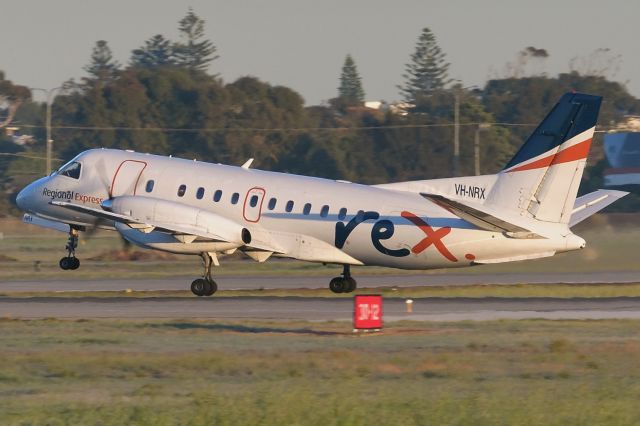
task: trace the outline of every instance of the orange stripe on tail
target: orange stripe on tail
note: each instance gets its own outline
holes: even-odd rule
[[[508,173],[513,172],[530,170],[547,167],[552,165],[575,161],[587,158],[592,140],[592,138],[584,141],[563,150],[553,155],[548,156],[524,165],[507,171]]]

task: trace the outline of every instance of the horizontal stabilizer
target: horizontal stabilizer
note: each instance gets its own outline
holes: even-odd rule
[[[569,226],[572,227],[586,219],[592,215],[603,209],[617,200],[629,194],[628,192],[613,190],[605,190],[601,189],[582,196],[576,199],[574,205],[570,221]]]
[[[509,262],[528,260],[550,257],[555,255],[556,251],[546,251],[544,252],[512,256],[508,257],[478,260],[473,261],[476,264],[493,264]]]
[[[482,229],[497,232],[522,233],[530,233],[530,230],[499,217],[496,212],[491,212],[489,208],[483,205],[477,205],[471,206],[455,200],[450,199],[440,195],[421,193],[422,196],[466,221]]]

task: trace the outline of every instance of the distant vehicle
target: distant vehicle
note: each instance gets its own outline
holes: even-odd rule
[[[272,256],[343,265],[343,274],[329,281],[332,292],[352,292],[357,286],[350,272],[350,265],[373,265],[406,269],[450,268],[540,258],[585,247],[585,240],[572,233],[571,227],[628,193],[604,189],[576,198],[596,124],[601,98],[584,94],[566,93],[506,166],[498,174],[393,183],[374,186],[250,169],[250,161],[239,167],[110,149],[86,150],[51,175],[31,183],[18,194],[17,205],[25,211],[24,221],[68,232],[67,255],[59,261],[62,269],[77,269],[80,263],[75,256],[79,232],[94,227],[113,229],[138,246],[175,253],[200,255],[204,261],[204,275],[190,285],[197,296],[210,296],[218,289],[211,272],[212,265],[218,265],[218,253],[229,254],[239,250],[261,263]]]

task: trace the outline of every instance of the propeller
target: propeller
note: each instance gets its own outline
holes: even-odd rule
[[[100,158],[95,163],[93,167],[95,177],[101,188],[105,188],[108,195],[108,198],[104,201],[110,200],[113,198],[111,194],[111,188],[112,178],[107,168],[106,163],[104,158]],[[88,240],[95,236],[101,225],[107,226],[107,221],[97,218],[93,226],[87,226],[84,231],[84,239]]]
[[[95,170],[102,186],[107,189],[107,193],[109,194],[109,199],[112,199],[111,190],[112,178],[108,172],[104,158],[100,158],[95,165]]]

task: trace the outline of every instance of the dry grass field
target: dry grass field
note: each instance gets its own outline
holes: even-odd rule
[[[0,424],[7,425],[246,425],[546,425],[631,425],[640,423],[640,341],[638,321],[514,321],[442,323],[396,323],[377,334],[353,335],[348,323],[173,321],[28,321],[0,320]]]

